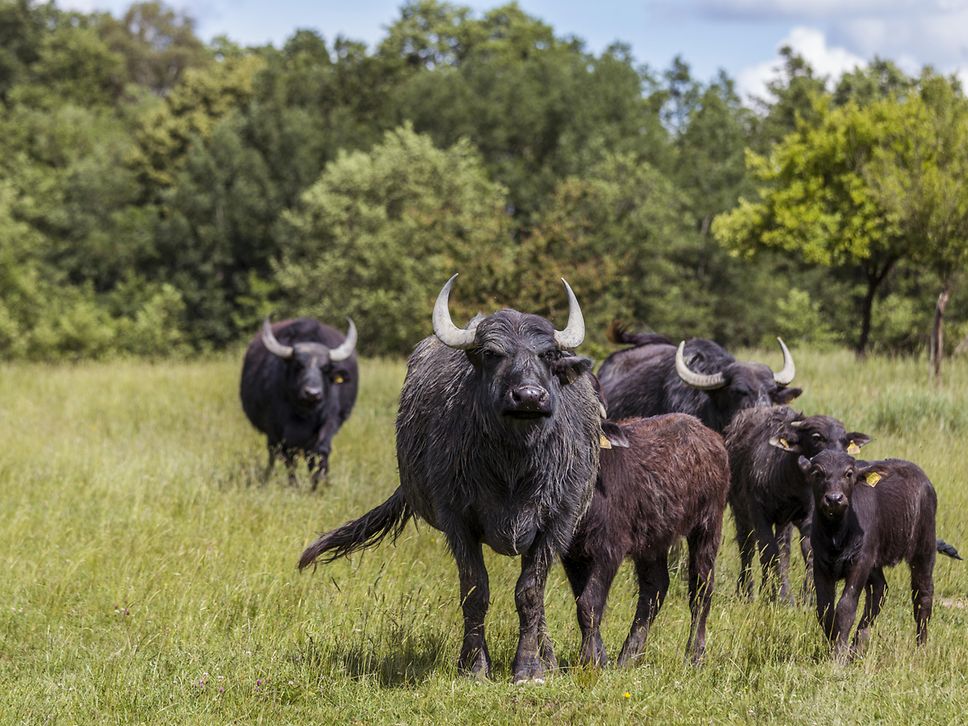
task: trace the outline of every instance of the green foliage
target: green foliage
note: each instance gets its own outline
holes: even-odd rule
[[[287,249],[277,272],[287,309],[316,315],[340,327],[344,316],[353,316],[361,332],[362,351],[406,353],[415,342],[430,332],[428,312],[443,281],[456,271],[463,273],[453,309],[466,319],[489,300],[485,297],[506,274],[509,227],[504,189],[487,179],[478,155],[468,143],[461,142],[446,150],[437,149],[427,136],[418,135],[408,126],[389,133],[370,153],[342,154],[303,195],[299,207],[286,217]]]
[[[213,350],[249,337],[266,313],[318,314],[337,323],[348,312],[364,323],[363,349],[404,353],[423,333],[432,296],[453,269],[464,273],[454,299],[460,316],[506,304],[560,319],[565,314],[558,276],[573,283],[586,310],[590,343],[602,352],[604,328],[614,317],[673,336],[710,336],[729,346],[762,344],[776,334],[822,346],[851,342],[881,350],[919,350],[939,288],[953,294],[945,315],[952,349],[968,323],[968,306],[957,291],[968,263],[968,202],[961,182],[968,174],[968,115],[960,86],[927,70],[915,79],[882,58],[843,76],[832,91],[801,56],[784,48],[782,73],[753,110],[742,104],[729,77],[697,80],[682,57],[659,73],[639,66],[621,42],[595,54],[512,2],[483,12],[437,0],[413,0],[403,5],[374,50],[355,40],[298,30],[280,47],[243,48],[226,37],[203,43],[190,16],[158,1],[136,2],[120,15],[63,11],[53,3],[0,2],[0,277],[0,356],[55,358]]]

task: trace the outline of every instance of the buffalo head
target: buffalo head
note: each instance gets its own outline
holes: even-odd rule
[[[676,352],[675,365],[677,374],[682,381],[691,387],[708,392],[720,409],[734,414],[743,409],[763,405],[786,405],[802,393],[802,389],[788,387],[795,375],[795,365],[792,356],[781,338],[777,338],[783,354],[783,368],[776,373],[762,363],[733,361],[714,373],[701,373],[691,370],[685,359],[685,341],[681,342]]]
[[[286,362],[286,389],[291,399],[302,407],[315,408],[328,399],[328,394],[335,391],[335,387],[348,381],[349,373],[341,363],[353,355],[357,339],[357,333],[353,321],[349,320],[345,341],[337,347],[332,349],[318,342],[295,342],[291,345],[280,343],[275,337],[268,317],[264,322],[262,333],[262,343],[269,352]]]
[[[867,477],[874,470],[871,465],[861,464],[848,454],[836,451],[822,451],[811,459],[801,455],[798,459],[798,464],[811,485],[816,508],[823,517],[829,520],[839,520],[848,509],[855,485],[860,481],[865,482]]]
[[[480,404],[502,420],[523,426],[535,426],[555,415],[561,388],[572,383],[591,369],[591,360],[573,355],[573,350],[584,340],[584,324],[580,306],[568,283],[563,280],[569,300],[569,319],[564,330],[555,330],[549,321],[539,316],[510,310],[503,310],[488,316],[476,316],[466,328],[459,328],[452,321],[448,307],[449,294],[457,275],[453,275],[443,287],[434,306],[433,319],[434,332],[440,341],[451,348],[464,350],[479,379],[477,396]]]
[[[786,423],[769,441],[771,445],[786,451],[801,454],[810,458],[825,450],[839,451],[854,455],[860,453],[860,448],[871,441],[871,437],[861,432],[847,432],[840,420],[827,416],[810,416]]]

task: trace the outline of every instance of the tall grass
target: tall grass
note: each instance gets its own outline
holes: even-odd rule
[[[943,557],[936,568],[936,608],[928,647],[916,652],[905,566],[890,572],[888,597],[867,656],[846,668],[831,664],[810,610],[738,601],[733,593],[738,563],[730,524],[720,556],[706,663],[695,669],[682,662],[689,621],[683,584],[677,579],[652,633],[644,664],[633,669],[594,671],[573,667],[578,638],[573,602],[560,567],[554,570],[547,593],[549,625],[565,669],[543,686],[512,687],[507,681],[518,628],[512,594],[518,563],[506,557],[488,556],[493,599],[487,631],[496,668],[496,681],[482,685],[458,678],[455,667],[461,631],[455,569],[440,535],[427,525],[409,526],[398,543],[300,575],[294,566],[303,546],[317,533],[379,504],[397,485],[392,426],[404,365],[397,361],[364,361],[358,407],[335,443],[330,486],[316,494],[288,487],[280,467],[267,485],[260,484],[264,443],[244,419],[237,398],[238,359],[192,363],[0,366],[0,722],[131,723],[289,722],[492,722],[656,720],[660,722],[961,722],[968,707],[968,569]],[[796,352],[805,412],[829,412],[876,437],[864,455],[909,457],[924,466],[940,492],[939,534],[968,551],[968,461],[964,454],[968,392],[968,364],[954,362],[942,387],[935,386],[917,361],[874,359],[858,363],[849,354]],[[635,605],[632,572],[624,568],[613,589],[604,634],[613,657],[626,631]]]

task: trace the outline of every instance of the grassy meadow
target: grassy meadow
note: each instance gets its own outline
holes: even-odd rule
[[[260,484],[265,444],[242,415],[237,394],[239,356],[201,362],[125,362],[0,367],[0,723],[310,723],[623,722],[963,723],[968,709],[968,564],[938,557],[935,612],[926,649],[915,651],[906,565],[890,571],[888,596],[866,657],[842,668],[829,661],[812,610],[736,600],[734,588],[739,563],[730,521],[720,554],[706,660],[699,668],[683,664],[688,619],[684,583],[677,577],[647,646],[645,662],[634,669],[594,671],[573,667],[579,641],[573,602],[560,567],[554,569],[546,596],[549,625],[564,669],[543,685],[512,686],[508,680],[518,626],[512,600],[518,561],[488,555],[493,600],[487,626],[496,680],[482,684],[458,678],[455,665],[461,634],[456,571],[440,535],[426,525],[409,525],[399,542],[300,575],[294,563],[314,534],[357,516],[382,501],[396,487],[393,422],[404,362],[363,360],[358,408],[335,442],[329,487],[311,495],[303,468],[300,489],[287,487],[281,465],[267,485]],[[949,363],[943,387],[932,384],[924,361],[875,358],[859,363],[848,352],[818,353],[796,350],[803,411],[835,415],[876,438],[864,455],[908,457],[924,466],[939,492],[938,534],[968,553],[968,359]],[[633,572],[626,565],[613,588],[604,636],[613,659],[627,631],[634,604]],[[778,365],[774,350],[762,358]]]

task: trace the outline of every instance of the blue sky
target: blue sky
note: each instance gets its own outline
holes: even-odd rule
[[[833,77],[877,55],[894,59],[911,73],[928,63],[945,72],[957,72],[968,83],[968,0],[657,0],[577,2],[547,0],[518,0],[522,9],[554,26],[556,34],[581,36],[591,50],[600,51],[616,39],[630,44],[637,60],[659,69],[666,67],[677,53],[682,55],[700,78],[711,78],[721,66],[737,79],[744,93],[759,93],[777,63],[777,49],[784,44],[792,45],[822,72]],[[174,0],[171,4],[197,18],[199,33],[207,39],[223,33],[243,44],[280,43],[297,28],[315,28],[329,40],[339,34],[374,45],[382,36],[385,28],[397,17],[401,0],[277,0],[271,3],[248,0]],[[95,8],[119,13],[129,4],[120,0],[59,0],[59,5],[88,11]],[[502,3],[468,0],[462,3],[479,12]]]

